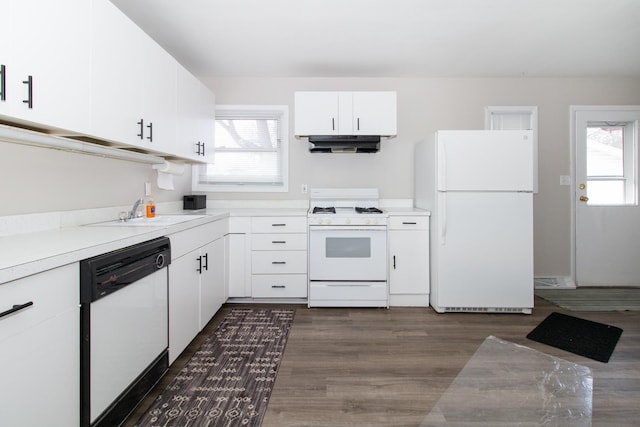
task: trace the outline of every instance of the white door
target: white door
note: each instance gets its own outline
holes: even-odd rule
[[[531,131],[517,130],[482,131],[438,131],[437,136],[438,190],[443,191],[457,190],[468,191],[533,191],[533,140]]]
[[[640,208],[638,204],[638,136],[640,116],[640,106],[621,107],[572,107],[573,137],[576,158],[575,175],[575,270],[576,282],[578,286],[640,285],[640,264],[638,256],[640,252]]]
[[[396,92],[388,92],[353,92],[352,97],[352,107],[353,111],[352,128],[355,135],[397,135],[397,109]]]
[[[338,134],[339,116],[338,92],[295,92],[295,135],[299,136],[318,135],[333,135]]]

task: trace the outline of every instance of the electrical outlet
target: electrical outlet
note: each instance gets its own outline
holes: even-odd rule
[[[301,187],[301,193],[303,194],[307,194],[308,192],[308,188],[307,184],[302,184]]]
[[[145,196],[147,196],[151,195],[151,183],[147,182],[145,184]]]

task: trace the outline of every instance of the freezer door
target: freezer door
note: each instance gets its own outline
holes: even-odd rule
[[[437,187],[439,191],[533,191],[533,183],[534,147],[532,131],[510,130],[481,130],[479,131],[439,131],[436,136],[438,177]]]
[[[437,254],[432,287],[433,304],[442,308],[451,307],[533,307],[533,254],[532,193],[480,193],[444,192],[438,194],[440,209],[433,252]]]

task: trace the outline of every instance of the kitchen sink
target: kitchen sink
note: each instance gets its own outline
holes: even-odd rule
[[[151,218],[144,217],[131,219],[124,221],[118,220],[89,224],[91,226],[100,226],[123,227],[160,227],[173,225],[184,222],[207,217],[205,215],[176,214],[178,215],[161,215]]]

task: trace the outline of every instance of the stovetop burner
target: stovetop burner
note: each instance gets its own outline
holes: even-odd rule
[[[379,209],[375,207],[355,207],[355,211],[358,213],[369,213],[380,214],[384,213]]]
[[[336,211],[335,207],[320,207],[316,206],[315,208],[314,206],[312,213],[314,214],[318,214],[327,213],[334,214],[337,212]]]

